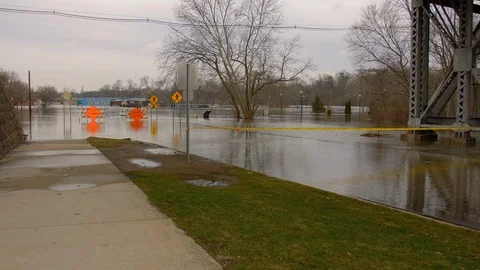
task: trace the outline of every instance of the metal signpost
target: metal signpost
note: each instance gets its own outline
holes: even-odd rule
[[[72,97],[71,92],[67,91],[64,91],[63,98],[63,102],[64,120],[64,138],[66,135],[66,110],[65,103],[68,102],[69,104],[69,109],[70,125],[69,123],[70,131],[70,135],[71,133],[71,128],[72,130],[71,123],[71,102],[70,102]]]
[[[28,79],[29,97],[29,122],[30,136],[30,140],[32,140],[32,109],[31,90],[30,72],[29,70],[28,73]]]
[[[186,147],[187,163],[191,162],[190,161],[190,91],[194,91],[198,89],[198,66],[195,64],[179,64],[177,72],[177,80],[178,86],[177,84],[179,90],[186,90],[186,104],[187,108],[186,115],[187,113],[186,134]],[[174,96],[179,93],[177,92]]]
[[[172,118],[173,130],[173,134],[175,134],[175,120],[176,108],[176,104],[178,104],[183,98],[181,94],[178,91],[174,93],[171,98],[173,101],[173,105],[172,110],[173,108]],[[179,111],[180,122],[179,124],[180,134],[181,132],[181,111]]]

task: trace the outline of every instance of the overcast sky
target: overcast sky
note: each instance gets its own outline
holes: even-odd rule
[[[156,77],[156,59],[155,54],[161,48],[163,39],[168,32],[168,27],[163,25],[86,21],[53,16],[16,14],[0,12],[0,68],[16,71],[25,80],[29,69],[32,74],[32,84],[36,86],[47,84],[55,85],[59,91],[65,87],[79,91],[83,85],[85,90],[95,90],[105,84],[112,84],[118,79],[125,81],[130,78],[137,81],[141,77],[146,75]],[[146,17],[175,20],[171,9],[177,0],[1,0],[0,7],[11,5],[60,10]],[[283,0],[284,14],[289,24],[316,26],[348,26],[359,18],[361,8],[370,3],[381,2],[377,0]],[[305,57],[312,57],[317,67],[317,73],[332,73],[345,69],[351,71],[352,67],[344,40],[345,32],[299,31],[289,30],[287,35],[299,34],[303,48],[300,54]]]

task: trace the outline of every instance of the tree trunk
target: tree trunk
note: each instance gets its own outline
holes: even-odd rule
[[[241,113],[238,107],[239,106],[235,106],[235,115],[238,121],[239,120],[241,119]]]
[[[243,113],[245,121],[246,120],[253,120],[255,117],[255,111],[257,111],[253,108],[248,107]]]
[[[230,95],[232,102],[232,103],[234,107],[234,115],[238,120],[241,119],[241,113],[240,108],[239,108],[236,100],[233,95],[230,94]]]

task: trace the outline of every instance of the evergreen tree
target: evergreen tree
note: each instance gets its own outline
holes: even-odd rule
[[[317,94],[314,100],[314,104],[313,102],[312,107],[314,113],[321,113],[325,112],[325,108],[323,103],[320,98],[318,94]]]
[[[344,111],[345,115],[351,115],[352,111],[351,110],[351,101],[347,101],[345,105],[345,107]]]

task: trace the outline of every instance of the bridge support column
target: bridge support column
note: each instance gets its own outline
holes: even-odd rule
[[[473,1],[469,0],[459,0],[457,12],[459,23],[459,30],[458,47],[454,52],[454,70],[458,72],[457,83],[458,101],[456,115],[456,125],[460,127],[468,127],[468,125],[470,114],[469,108],[470,92],[474,59],[474,53],[472,44],[473,26]],[[469,129],[458,131],[456,131],[454,140],[459,142],[464,140],[467,145],[475,143],[475,139],[471,138]]]
[[[422,56],[429,49],[423,49],[426,45],[428,48],[428,39],[424,40],[427,35],[425,33],[425,21],[424,8],[425,2],[421,0],[412,0],[411,42],[411,69],[410,82],[409,105],[409,125],[413,126],[417,125],[421,115],[421,100],[423,87],[423,83],[427,80],[423,77],[428,76],[428,72],[423,72],[425,63],[427,63],[427,70],[428,68],[428,59]]]
[[[428,94],[429,52],[429,43],[430,21],[428,13],[429,9],[429,0],[412,0],[411,43],[411,67],[410,82],[409,105],[409,127],[417,128],[421,126],[422,122],[421,117],[422,112],[427,109],[429,96]],[[412,145],[422,144],[426,141],[435,141],[439,137],[432,131],[410,131],[402,137],[402,140],[408,141]]]

